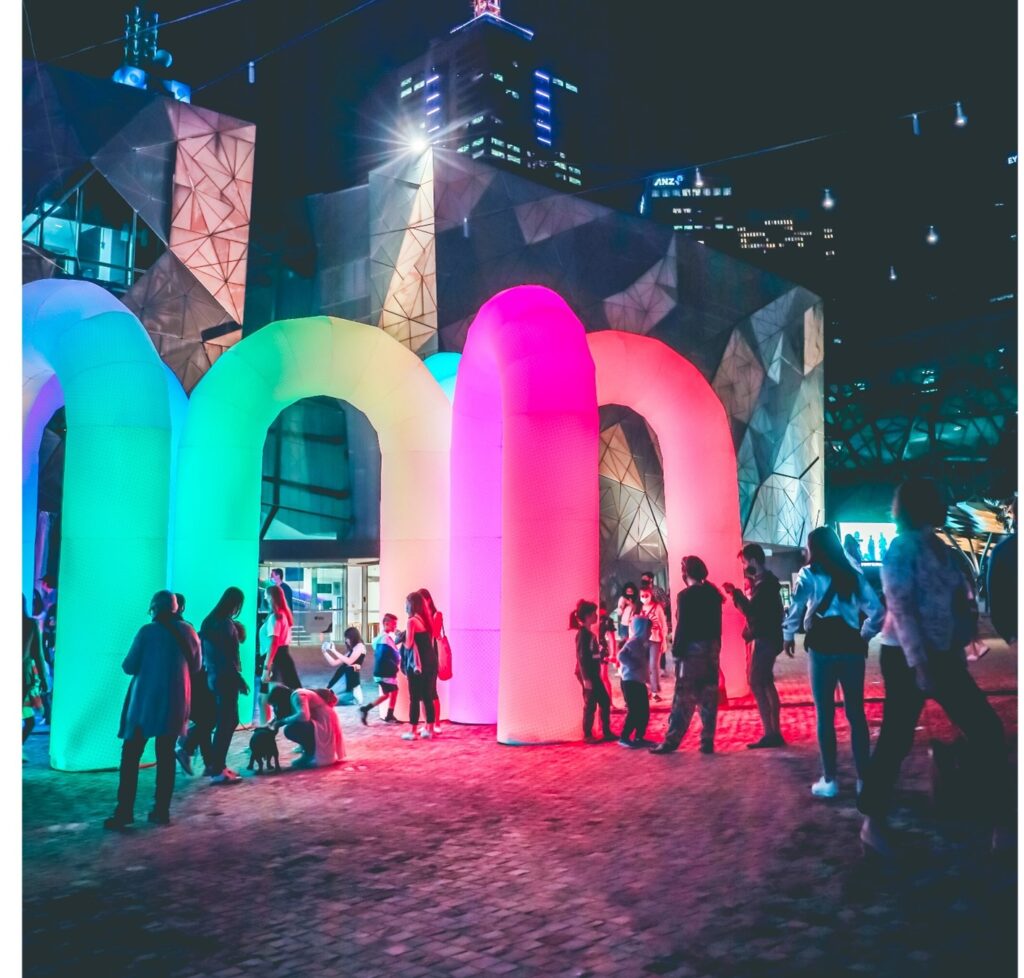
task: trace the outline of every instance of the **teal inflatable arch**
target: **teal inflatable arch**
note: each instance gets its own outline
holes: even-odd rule
[[[51,765],[59,770],[78,771],[116,767],[119,755],[118,718],[128,680],[119,667],[138,628],[145,623],[151,594],[166,585],[173,412],[181,410],[184,394],[173,383],[142,325],[116,298],[97,286],[79,281],[50,280],[31,283],[23,289],[23,535],[26,589],[30,597],[36,517],[37,465],[41,433],[56,407],[65,404],[67,421],[57,635],[57,657],[50,750]]]
[[[428,586],[441,609],[448,609],[449,472],[451,409],[446,395],[419,358],[378,328],[330,317],[314,317],[270,323],[224,353],[193,391],[179,453],[173,563],[173,586],[187,596],[191,614],[196,623],[210,611],[227,586],[241,587],[246,597],[242,616],[248,632],[242,651],[244,674],[254,674],[263,445],[269,425],[285,407],[308,396],[330,396],[345,400],[364,413],[378,434],[381,452],[381,608],[403,616],[407,592]],[[244,716],[251,705],[251,697],[240,705]]]

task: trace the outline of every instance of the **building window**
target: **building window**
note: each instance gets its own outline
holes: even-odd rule
[[[504,82],[504,77],[501,73],[493,72],[491,77],[498,82]]]
[[[581,186],[581,180],[575,177],[569,177],[569,182],[574,185]]]
[[[417,91],[421,89],[425,86],[425,81],[421,80],[414,85],[413,88],[414,91]]]
[[[506,89],[506,94],[512,96],[513,98],[519,100],[520,96],[519,92],[511,89]]]
[[[472,143],[472,147],[475,148],[483,145],[485,141],[485,137],[481,137],[476,139]]]
[[[468,152],[470,148],[470,144],[464,144],[459,146],[457,152],[461,153]]]
[[[493,157],[504,159],[506,154],[500,150],[492,148],[490,152]]]
[[[522,163],[520,157],[512,155],[511,153],[506,156],[507,161],[518,164]]]
[[[470,124],[471,126],[476,125],[482,123],[485,119],[485,115],[480,115],[471,119]]]
[[[491,143],[496,146],[505,147],[505,142],[495,137],[491,138]]]
[[[400,98],[404,98],[412,94],[412,88],[407,88],[402,90],[400,94]]]
[[[578,87],[568,82],[565,83],[565,88],[569,91],[576,93],[578,93]]]

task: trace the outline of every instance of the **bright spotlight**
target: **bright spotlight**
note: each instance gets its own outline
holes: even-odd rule
[[[409,143],[409,148],[415,153],[419,154],[427,150],[430,144],[428,140],[423,135],[417,135],[410,138]]]

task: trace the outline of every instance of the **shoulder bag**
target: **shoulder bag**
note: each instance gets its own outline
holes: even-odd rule
[[[805,638],[805,648],[820,654],[845,654],[856,653],[862,655],[867,655],[868,644],[857,629],[847,623],[841,615],[824,617],[823,613],[828,610],[836,596],[835,587],[832,583],[814,611]]]

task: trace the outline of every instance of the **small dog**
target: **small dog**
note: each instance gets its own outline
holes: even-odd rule
[[[248,770],[253,770],[254,765],[258,765],[257,775],[263,773],[265,762],[267,766],[267,773],[281,770],[277,746],[276,731],[269,727],[257,727],[251,735],[249,747],[250,755]]]

